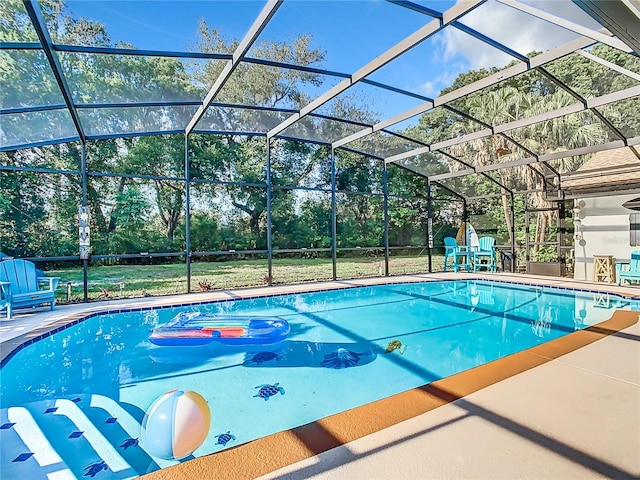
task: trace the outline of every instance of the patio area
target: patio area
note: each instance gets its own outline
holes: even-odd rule
[[[417,389],[287,431],[146,475],[149,479],[234,478],[333,478],[337,479],[410,478],[637,478],[640,473],[640,360],[638,312],[617,312],[607,322]],[[153,305],[221,298],[239,298],[275,293],[337,288],[353,285],[386,283],[390,280],[382,278],[207,293],[193,295],[63,306],[53,311],[22,313],[0,323],[2,359],[18,344],[88,313],[131,305]],[[514,275],[501,273],[485,276],[502,281],[557,286],[638,296],[638,288],[537,276]],[[481,278],[485,275],[439,273],[394,278],[393,282],[446,279]]]

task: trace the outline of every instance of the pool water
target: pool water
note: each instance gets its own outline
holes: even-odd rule
[[[212,415],[209,435],[193,456],[213,453],[423,385],[609,319],[615,308],[629,308],[627,300],[613,295],[483,281],[446,281],[385,285],[233,301],[95,316],[22,349],[1,369],[0,406],[1,478],[45,478],[53,472],[73,478],[132,478],[177,462],[156,458],[143,448],[140,430],[145,411],[159,397],[169,390],[193,390],[205,397]],[[227,346],[214,342],[205,346],[155,346],[148,341],[149,331],[185,310],[230,315],[278,316],[287,320],[292,328],[287,340],[274,345]],[[262,398],[259,386],[277,384],[274,395]],[[218,436],[229,432],[226,445]]]

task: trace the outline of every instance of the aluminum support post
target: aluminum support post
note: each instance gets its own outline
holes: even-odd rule
[[[511,271],[513,274],[516,270],[516,261],[515,238],[515,197],[512,191],[510,195],[511,197],[510,213],[511,215],[510,221],[511,227]]]
[[[272,190],[271,167],[271,140],[267,137],[266,142],[267,163],[266,168],[266,193],[267,221],[267,248],[268,264],[267,283],[270,287],[272,284],[272,267],[273,259],[272,236]]]
[[[88,197],[87,192],[88,188],[87,167],[87,151],[86,144],[83,140],[82,144],[81,157],[81,171],[82,207],[87,207]],[[83,261],[83,302],[88,303],[88,269],[89,259],[85,258]]]
[[[383,207],[384,229],[384,239],[385,261],[385,276],[389,276],[389,225],[388,202],[389,193],[388,182],[388,171],[386,163],[383,162]]]
[[[184,144],[185,152],[185,162],[184,166],[185,176],[185,245],[186,255],[185,259],[186,265],[187,287],[187,293],[191,293],[191,249],[190,226],[190,172],[189,149],[189,134],[185,133],[185,140]]]
[[[432,273],[432,251],[434,244],[433,232],[432,217],[432,202],[431,181],[427,178],[427,215],[428,213],[427,222],[427,236],[428,258],[428,269],[429,273]],[[466,207],[466,201],[465,203],[465,209]]]
[[[337,229],[336,200],[336,177],[335,154],[335,150],[332,146],[331,151],[331,229],[332,245],[331,249],[332,253],[333,277],[334,282],[337,278]]]

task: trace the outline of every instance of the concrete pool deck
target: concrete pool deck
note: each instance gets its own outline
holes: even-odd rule
[[[432,384],[294,429],[152,473],[144,477],[149,479],[238,478],[321,478],[325,479],[434,478],[638,478],[640,471],[640,331],[637,312],[621,312],[608,321],[586,331],[578,332]],[[610,292],[639,297],[640,289],[546,277],[503,274],[440,274],[435,274],[281,286],[223,292],[62,306],[51,312],[41,309],[0,321],[2,359],[18,344],[80,316],[98,311],[144,305],[177,304],[210,300],[345,287],[353,285],[445,279],[482,278]]]

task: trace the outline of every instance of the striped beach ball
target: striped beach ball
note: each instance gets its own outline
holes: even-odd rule
[[[142,446],[147,452],[157,457],[169,460],[179,460],[192,454],[206,439],[210,425],[210,411],[206,401],[198,392],[190,391],[172,390],[159,397],[148,409],[143,419],[141,436]]]

